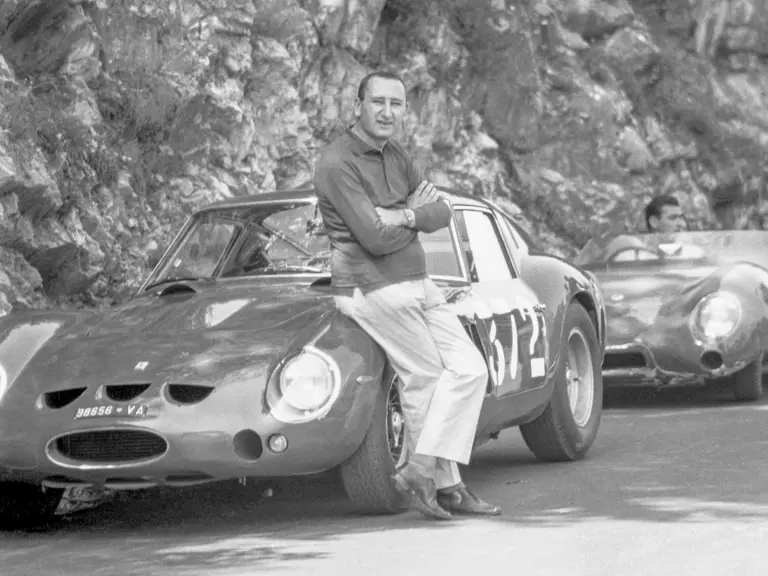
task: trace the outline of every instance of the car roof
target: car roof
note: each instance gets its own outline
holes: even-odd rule
[[[235,197],[224,200],[214,202],[196,210],[194,215],[212,210],[231,208],[240,208],[275,202],[312,202],[316,197],[313,186],[302,187],[271,192],[267,192]],[[438,187],[440,191],[446,194],[452,203],[480,207],[495,209],[493,205],[486,200],[458,190]]]

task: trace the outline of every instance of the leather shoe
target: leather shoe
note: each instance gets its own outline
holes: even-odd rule
[[[405,496],[410,498],[411,505],[426,517],[441,520],[448,520],[452,519],[452,515],[441,507],[437,501],[437,493],[434,480],[421,474],[410,466],[407,465],[398,471],[392,478],[398,491]]]
[[[437,500],[440,506],[452,513],[470,515],[496,516],[501,514],[501,508],[490,504],[478,498],[463,486],[462,488],[446,493],[439,492],[437,496]]]

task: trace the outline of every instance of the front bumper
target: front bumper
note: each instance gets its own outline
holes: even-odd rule
[[[666,387],[686,385],[704,385],[708,380],[728,376],[742,369],[749,363],[749,359],[737,358],[720,351],[702,349],[694,359],[683,358],[675,354],[669,349],[655,351],[643,343],[633,343],[607,346],[602,367],[603,379],[606,387]],[[710,360],[709,364],[703,363],[702,359],[705,352],[720,354],[720,362]]]
[[[159,395],[149,400],[148,417],[143,419],[73,419],[75,406],[63,410],[55,420],[40,418],[22,432],[0,435],[0,478],[39,482],[51,487],[63,487],[86,484],[113,489],[133,489],[157,486],[189,486],[213,481],[247,477],[278,477],[313,474],[333,468],[349,458],[361,443],[369,425],[377,388],[357,386],[355,392],[342,395],[330,413],[322,419],[299,424],[288,424],[278,421],[261,406],[245,406],[242,397],[233,390],[231,398],[221,398],[214,407],[201,405],[182,407],[167,406]],[[284,435],[288,447],[282,452],[272,451],[268,439],[275,434]]]

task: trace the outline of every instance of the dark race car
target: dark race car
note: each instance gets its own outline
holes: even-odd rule
[[[604,294],[608,316],[607,344],[603,367],[606,386],[623,385],[656,386],[706,384],[729,387],[739,401],[755,401],[761,397],[763,368],[768,346],[768,231],[698,231],[672,234],[619,234],[588,243],[575,262],[596,275]]]
[[[19,313],[0,319],[0,476],[4,481],[0,502],[6,520],[33,511],[44,515],[64,488],[85,485],[111,490],[184,486],[226,479],[304,475],[337,469],[349,497],[362,512],[397,512],[404,507],[389,478],[402,451],[403,425],[397,382],[381,349],[353,321],[337,312],[329,286],[329,241],[319,221],[311,189],[241,197],[212,205],[192,215],[136,295],[128,303],[102,311],[44,311]],[[539,252],[517,223],[488,202],[463,194],[446,193],[456,211],[450,228],[422,236],[430,272],[489,364],[490,378],[477,432],[477,444],[498,436],[502,429],[518,425],[530,449],[542,460],[561,461],[584,457],[596,437],[602,410],[601,360],[604,348],[604,305],[593,278],[566,262]]]

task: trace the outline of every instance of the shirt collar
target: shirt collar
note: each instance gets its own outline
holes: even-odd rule
[[[363,140],[353,132],[352,127],[350,126],[346,128],[346,132],[350,140],[350,149],[357,155],[362,155],[371,152],[375,152],[382,153],[389,142],[385,143],[382,149],[375,148]]]

